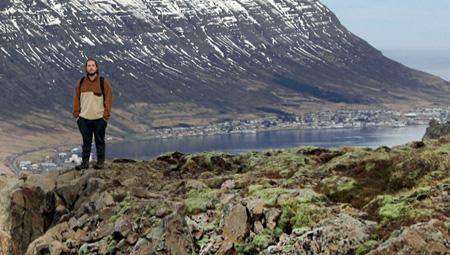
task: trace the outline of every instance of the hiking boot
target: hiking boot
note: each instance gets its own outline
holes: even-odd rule
[[[102,161],[97,161],[95,165],[94,164],[94,169],[104,169],[104,162]]]
[[[87,160],[83,160],[81,164],[76,166],[75,168],[78,172],[79,171],[83,169],[88,169],[89,167],[89,161]]]

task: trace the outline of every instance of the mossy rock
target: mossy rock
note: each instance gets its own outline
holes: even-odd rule
[[[325,205],[320,205],[312,203],[298,203],[292,202],[284,205],[280,216],[278,220],[277,226],[282,232],[289,233],[294,229],[298,229],[311,228],[319,222],[324,219],[330,217],[331,213],[330,212]]]
[[[348,203],[353,201],[358,196],[360,192],[358,183],[353,178],[344,176],[335,175],[322,179],[318,187],[318,190],[328,196],[331,200],[340,202],[344,202]]]
[[[187,195],[187,197],[184,202],[185,202],[186,209],[189,214],[197,214],[203,212],[204,212],[209,208],[214,208],[215,204],[219,203],[220,190],[210,189],[205,189],[207,190],[197,191],[190,191]]]
[[[323,195],[317,193],[310,189],[293,189],[278,187],[274,187],[267,185],[255,184],[257,185],[250,185],[248,189],[248,197],[252,198],[261,199],[269,206],[282,205],[286,203],[297,203],[320,202],[327,200]]]
[[[356,246],[355,248],[355,252],[357,255],[361,255],[365,254],[374,249],[378,246],[380,242],[377,240],[369,240],[365,242]]]
[[[284,150],[267,150],[260,152],[255,153],[251,153],[241,154],[244,172],[254,171],[259,172],[263,175],[267,176],[271,178],[286,178],[290,177],[300,168],[306,165],[305,160],[305,156],[297,153],[291,149]],[[271,156],[267,156],[268,152]]]
[[[256,235],[252,238],[252,243],[253,245],[261,250],[266,248],[270,245],[275,243],[275,238],[274,240],[273,234],[270,230],[266,229],[265,228],[262,232]]]
[[[388,195],[387,195],[383,197],[382,205],[379,209],[378,214],[384,219],[392,220],[393,219],[397,219],[403,216],[405,212],[408,208],[408,205],[406,201],[400,198],[398,198]]]

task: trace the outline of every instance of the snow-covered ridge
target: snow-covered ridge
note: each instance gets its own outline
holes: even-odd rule
[[[45,0],[21,1],[15,0],[8,3],[6,8],[0,10],[1,19],[0,32],[6,40],[6,48],[2,51],[14,51],[24,57],[31,63],[39,64],[41,60],[40,54],[47,55],[50,51],[66,50],[65,46],[55,45],[56,49],[52,48],[33,50],[33,46],[23,49],[7,44],[21,37],[27,41],[31,38],[38,38],[51,41],[64,34],[64,45],[81,49],[86,46],[121,45],[126,41],[130,49],[126,54],[117,53],[121,55],[133,56],[133,47],[139,47],[140,56],[152,55],[154,61],[160,61],[161,53],[168,51],[175,54],[188,50],[184,47],[190,47],[190,51],[198,53],[199,46],[191,42],[167,48],[163,46],[176,37],[189,40],[187,33],[196,33],[197,40],[200,35],[208,45],[208,51],[223,59],[227,52],[237,52],[250,57],[256,49],[266,49],[270,44],[289,43],[299,45],[291,50],[305,57],[323,61],[317,52],[333,52],[333,48],[340,45],[306,45],[311,36],[320,37],[330,35],[329,30],[340,33],[343,38],[346,36],[345,32],[333,26],[333,21],[329,11],[316,0],[190,0],[119,0],[107,1],[103,0],[71,1]],[[242,34],[238,36],[223,35],[213,31],[220,27],[232,31],[238,31],[243,28],[256,29],[267,33],[265,40],[257,40],[253,30],[251,35]],[[127,33],[134,25],[148,27],[150,31],[142,31],[132,36]],[[189,60],[184,64],[200,65],[206,58],[202,55]],[[93,32],[88,23],[93,23],[103,29]],[[64,63],[68,68],[77,65],[72,60]],[[270,56],[262,52],[263,60],[271,61]],[[114,56],[109,56],[108,61],[114,61]],[[35,54],[28,55],[28,51],[34,51]],[[206,50],[202,45],[202,52]],[[145,43],[149,47],[143,47]],[[202,33],[198,33],[199,28]]]
[[[70,98],[67,88],[72,88],[74,80],[80,76],[82,63],[89,56],[96,56],[102,65],[102,70],[113,80],[119,83],[116,90],[119,95],[126,95],[121,102],[140,100],[146,102],[195,101],[200,105],[210,105],[214,101],[222,108],[227,104],[242,104],[235,98],[245,98],[249,102],[255,99],[266,102],[283,102],[294,93],[293,99],[305,98],[305,94],[336,101],[360,102],[366,88],[373,87],[370,91],[382,91],[387,88],[385,79],[406,84],[414,84],[415,80],[408,80],[408,75],[398,75],[406,69],[395,70],[381,53],[343,27],[334,14],[317,0],[70,0],[5,0],[0,3],[0,59],[4,74],[0,78],[1,84],[16,84],[11,90],[18,98],[25,97],[29,100],[41,97],[44,107],[46,98],[50,94],[64,105]],[[336,93],[336,84],[356,87],[358,91],[347,96]],[[343,78],[343,74],[348,74],[354,78]],[[365,61],[374,61],[369,64],[359,64]],[[377,70],[386,66],[384,71]],[[326,94],[327,89],[334,91]]]

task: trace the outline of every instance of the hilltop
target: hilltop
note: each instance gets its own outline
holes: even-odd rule
[[[54,172],[42,175],[21,174],[20,178],[2,185],[0,209],[0,241],[3,253],[27,254],[267,254],[446,254],[450,248],[449,236],[450,226],[450,137],[448,134],[435,139],[425,139],[393,147],[381,146],[377,149],[345,147],[336,148],[302,147],[287,149],[274,149],[230,155],[218,152],[207,152],[192,154],[169,152],[152,160],[138,161],[123,159],[108,161],[105,171],[93,170]]]

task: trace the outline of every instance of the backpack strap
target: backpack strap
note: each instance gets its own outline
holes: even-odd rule
[[[104,107],[106,107],[105,102],[104,84],[104,77],[100,76],[100,84],[101,90],[103,97],[103,103]],[[80,80],[79,85],[80,83],[79,88],[81,93],[81,87],[85,78],[84,75]],[[79,98],[78,98],[79,100],[81,99]]]
[[[105,99],[104,86],[104,77],[100,76],[100,84],[103,97],[103,103],[104,107],[106,107],[105,103]]]
[[[85,77],[84,76],[80,79],[79,84],[79,88],[80,94],[78,96],[78,100],[80,103],[81,91],[81,87],[83,83]]]

